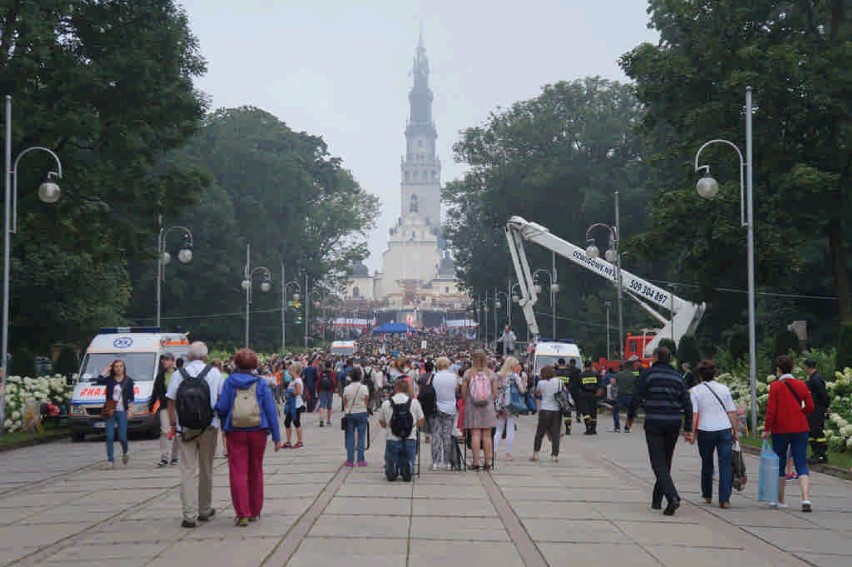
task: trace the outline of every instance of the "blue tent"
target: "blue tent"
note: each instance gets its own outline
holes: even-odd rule
[[[373,334],[401,334],[411,332],[416,332],[416,329],[404,323],[386,323],[373,329]]]

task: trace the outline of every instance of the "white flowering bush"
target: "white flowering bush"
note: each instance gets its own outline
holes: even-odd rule
[[[63,407],[70,401],[73,388],[67,384],[64,376],[60,375],[33,378],[29,377],[9,376],[6,381],[6,418],[3,426],[6,431],[14,432],[23,429],[23,415],[28,402],[45,403],[51,403],[59,407]]]

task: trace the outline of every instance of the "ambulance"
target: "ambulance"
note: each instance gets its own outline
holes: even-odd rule
[[[128,376],[134,380],[134,411],[128,422],[128,432],[141,432],[156,436],[160,434],[160,422],[155,409],[154,413],[147,411],[152,392],[155,377],[158,372],[160,355],[169,351],[177,358],[185,357],[189,346],[188,333],[166,333],[155,327],[116,327],[101,329],[88,346],[82,361],[76,384],[73,391],[70,409],[71,439],[76,442],[84,440],[86,434],[101,433],[105,428],[105,421],[100,415],[105,399],[105,387],[94,383],[107,366],[115,360],[124,361]]]
[[[577,367],[581,369],[583,368],[580,349],[575,343],[566,341],[555,342],[548,341],[536,343],[533,352],[533,364],[534,376],[539,377],[541,368],[547,365],[551,365],[556,366],[559,359],[564,359],[566,364],[570,364],[569,360],[575,360]]]
[[[355,355],[357,351],[357,345],[356,341],[348,340],[346,341],[332,341],[330,348],[330,353],[335,356],[346,357],[350,357]]]

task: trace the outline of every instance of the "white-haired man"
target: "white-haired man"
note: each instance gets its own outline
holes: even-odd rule
[[[186,358],[188,362],[170,381],[167,393],[169,416],[173,435],[176,431],[180,434],[179,442],[181,481],[182,527],[195,528],[198,521],[208,522],[216,513],[212,506],[212,485],[213,463],[218,438],[219,420],[214,410],[223,386],[223,380],[220,371],[207,363],[208,349],[205,343],[197,341],[190,344]],[[209,400],[212,417],[207,425],[201,425],[195,428],[180,427],[178,408],[190,408],[199,401],[207,402],[205,395],[209,396]],[[209,394],[203,392],[204,383],[198,384],[193,378],[202,378],[209,389]],[[185,388],[181,390],[181,385],[186,382]]]

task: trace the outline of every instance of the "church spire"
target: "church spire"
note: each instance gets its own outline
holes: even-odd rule
[[[433,95],[429,85],[429,63],[424,44],[421,23],[420,34],[413,64],[412,73],[414,79],[412,88],[409,94],[410,108],[410,123],[420,125],[432,125],[431,107],[433,99]]]

